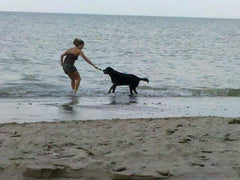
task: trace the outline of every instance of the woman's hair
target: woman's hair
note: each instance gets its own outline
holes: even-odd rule
[[[84,45],[84,41],[80,39],[76,39],[78,38],[74,39],[73,43],[75,46]]]

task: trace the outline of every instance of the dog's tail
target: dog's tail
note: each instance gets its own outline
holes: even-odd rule
[[[149,83],[149,82],[148,78],[139,78],[140,80],[145,81]]]

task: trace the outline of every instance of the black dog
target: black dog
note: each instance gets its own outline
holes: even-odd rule
[[[104,70],[103,69],[104,74],[109,74],[109,75],[111,78],[113,84],[108,93],[111,93],[111,89],[113,93],[114,93],[117,86],[125,85],[129,85],[129,87],[131,95],[133,95],[133,90],[137,95],[137,93],[136,89],[139,84],[139,81],[142,80],[148,82],[150,81],[146,78],[140,78],[132,74],[126,74],[115,71],[113,68],[109,67]]]

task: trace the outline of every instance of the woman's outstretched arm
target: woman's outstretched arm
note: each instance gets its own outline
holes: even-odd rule
[[[100,69],[92,63],[85,55],[81,50],[80,53],[79,53],[84,60],[95,68],[98,69]]]

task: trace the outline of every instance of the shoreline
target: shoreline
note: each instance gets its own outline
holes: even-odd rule
[[[14,178],[20,180],[28,180],[40,178],[45,179],[74,179],[119,180],[127,179],[131,180],[138,179],[195,179],[239,179],[240,175],[240,161],[239,157],[240,151],[240,136],[239,132],[240,122],[240,118],[202,117],[181,117],[183,118],[131,119],[111,120],[81,121],[43,122],[16,124],[18,123],[0,124],[0,152],[1,156],[0,167],[0,179],[8,179]]]

